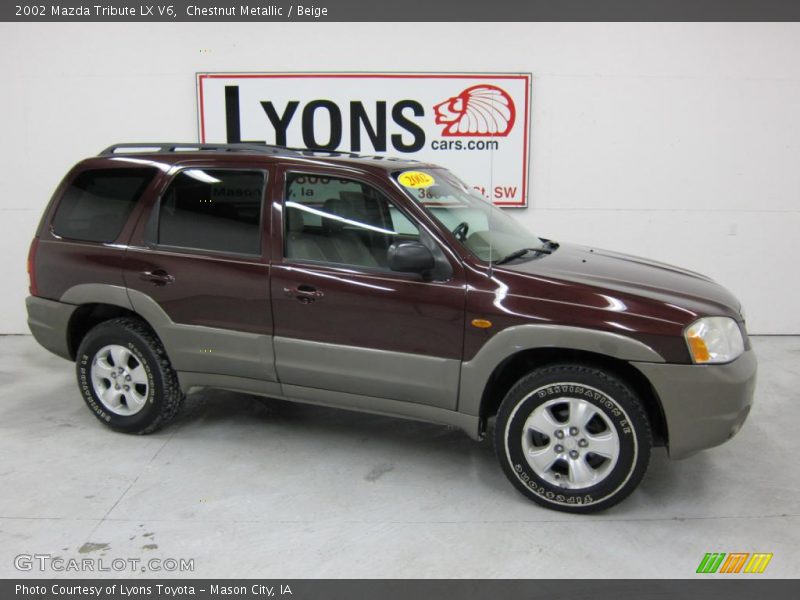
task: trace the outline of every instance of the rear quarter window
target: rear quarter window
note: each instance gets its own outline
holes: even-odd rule
[[[54,216],[52,224],[53,232],[60,237],[77,240],[108,243],[116,240],[141,194],[156,174],[156,169],[126,169],[108,169],[88,170],[81,173],[73,180],[63,195]]]

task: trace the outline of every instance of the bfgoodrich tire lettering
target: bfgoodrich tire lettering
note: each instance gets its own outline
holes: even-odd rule
[[[147,326],[137,319],[123,318],[104,322],[94,327],[84,338],[78,350],[76,365],[76,372],[80,391],[88,407],[99,420],[112,429],[126,433],[146,434],[157,430],[169,423],[179,413],[184,397],[162,344]],[[98,382],[98,369],[96,364],[93,378],[93,364],[102,361],[102,368],[107,370],[110,364],[127,372],[128,366],[139,384],[137,400],[142,403],[127,411],[124,399],[121,404],[112,404],[98,395],[105,385]],[[108,358],[114,353],[125,358],[126,365],[114,365],[114,358]],[[104,387],[117,383],[109,379]]]
[[[495,449],[504,471],[513,484],[526,496],[542,505],[567,512],[593,512],[607,508],[623,500],[638,486],[646,471],[652,445],[651,431],[641,403],[631,388],[618,378],[597,368],[575,364],[559,364],[536,369],[516,383],[505,397],[498,413],[495,430]]]

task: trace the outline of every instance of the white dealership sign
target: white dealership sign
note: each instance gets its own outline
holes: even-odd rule
[[[527,189],[531,74],[331,73],[198,73],[197,79],[200,142],[207,143],[251,142],[369,154],[391,155],[439,164],[450,169],[500,206],[527,206]]]

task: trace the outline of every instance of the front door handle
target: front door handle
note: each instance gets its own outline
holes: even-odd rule
[[[284,294],[289,297],[293,297],[300,302],[306,304],[313,302],[317,299],[323,297],[324,293],[310,285],[304,284],[293,288],[291,287],[283,287]]]
[[[157,269],[152,271],[145,271],[140,273],[140,278],[145,281],[148,281],[157,285],[162,286],[171,283],[175,281],[175,277],[169,274],[164,269]]]

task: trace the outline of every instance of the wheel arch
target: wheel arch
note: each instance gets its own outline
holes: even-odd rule
[[[91,329],[100,323],[114,318],[125,317],[135,318],[143,322],[158,337],[155,329],[148,319],[135,310],[131,302],[126,288],[121,286],[106,284],[79,284],[68,289],[60,298],[61,302],[77,305],[69,320],[67,330],[67,346],[71,360],[75,360],[79,346],[86,335]]]
[[[503,399],[512,386],[522,377],[535,368],[560,363],[575,363],[604,370],[617,377],[632,387],[637,396],[641,399],[652,430],[655,445],[662,446],[667,445],[667,432],[666,421],[659,397],[651,384],[641,372],[626,361],[600,354],[581,350],[548,347],[523,350],[509,357],[497,366],[486,383],[481,396],[480,415],[482,421],[486,421],[496,414]]]
[[[152,333],[156,335],[154,329],[143,316],[128,308],[113,304],[99,303],[86,303],[78,306],[71,316],[68,326],[67,335],[68,350],[71,360],[75,360],[81,343],[92,328],[106,321],[123,317],[135,318],[145,324]]]
[[[483,428],[487,420],[495,414],[506,393],[517,380],[535,367],[558,362],[574,362],[607,370],[627,382],[642,399],[653,430],[654,439],[659,446],[668,442],[666,423],[658,394],[644,375],[632,365],[632,361],[664,363],[664,359],[657,351],[640,341],[624,335],[598,330],[567,326],[526,324],[502,330],[490,338],[472,359],[463,363],[458,408],[459,412],[479,416]]]

